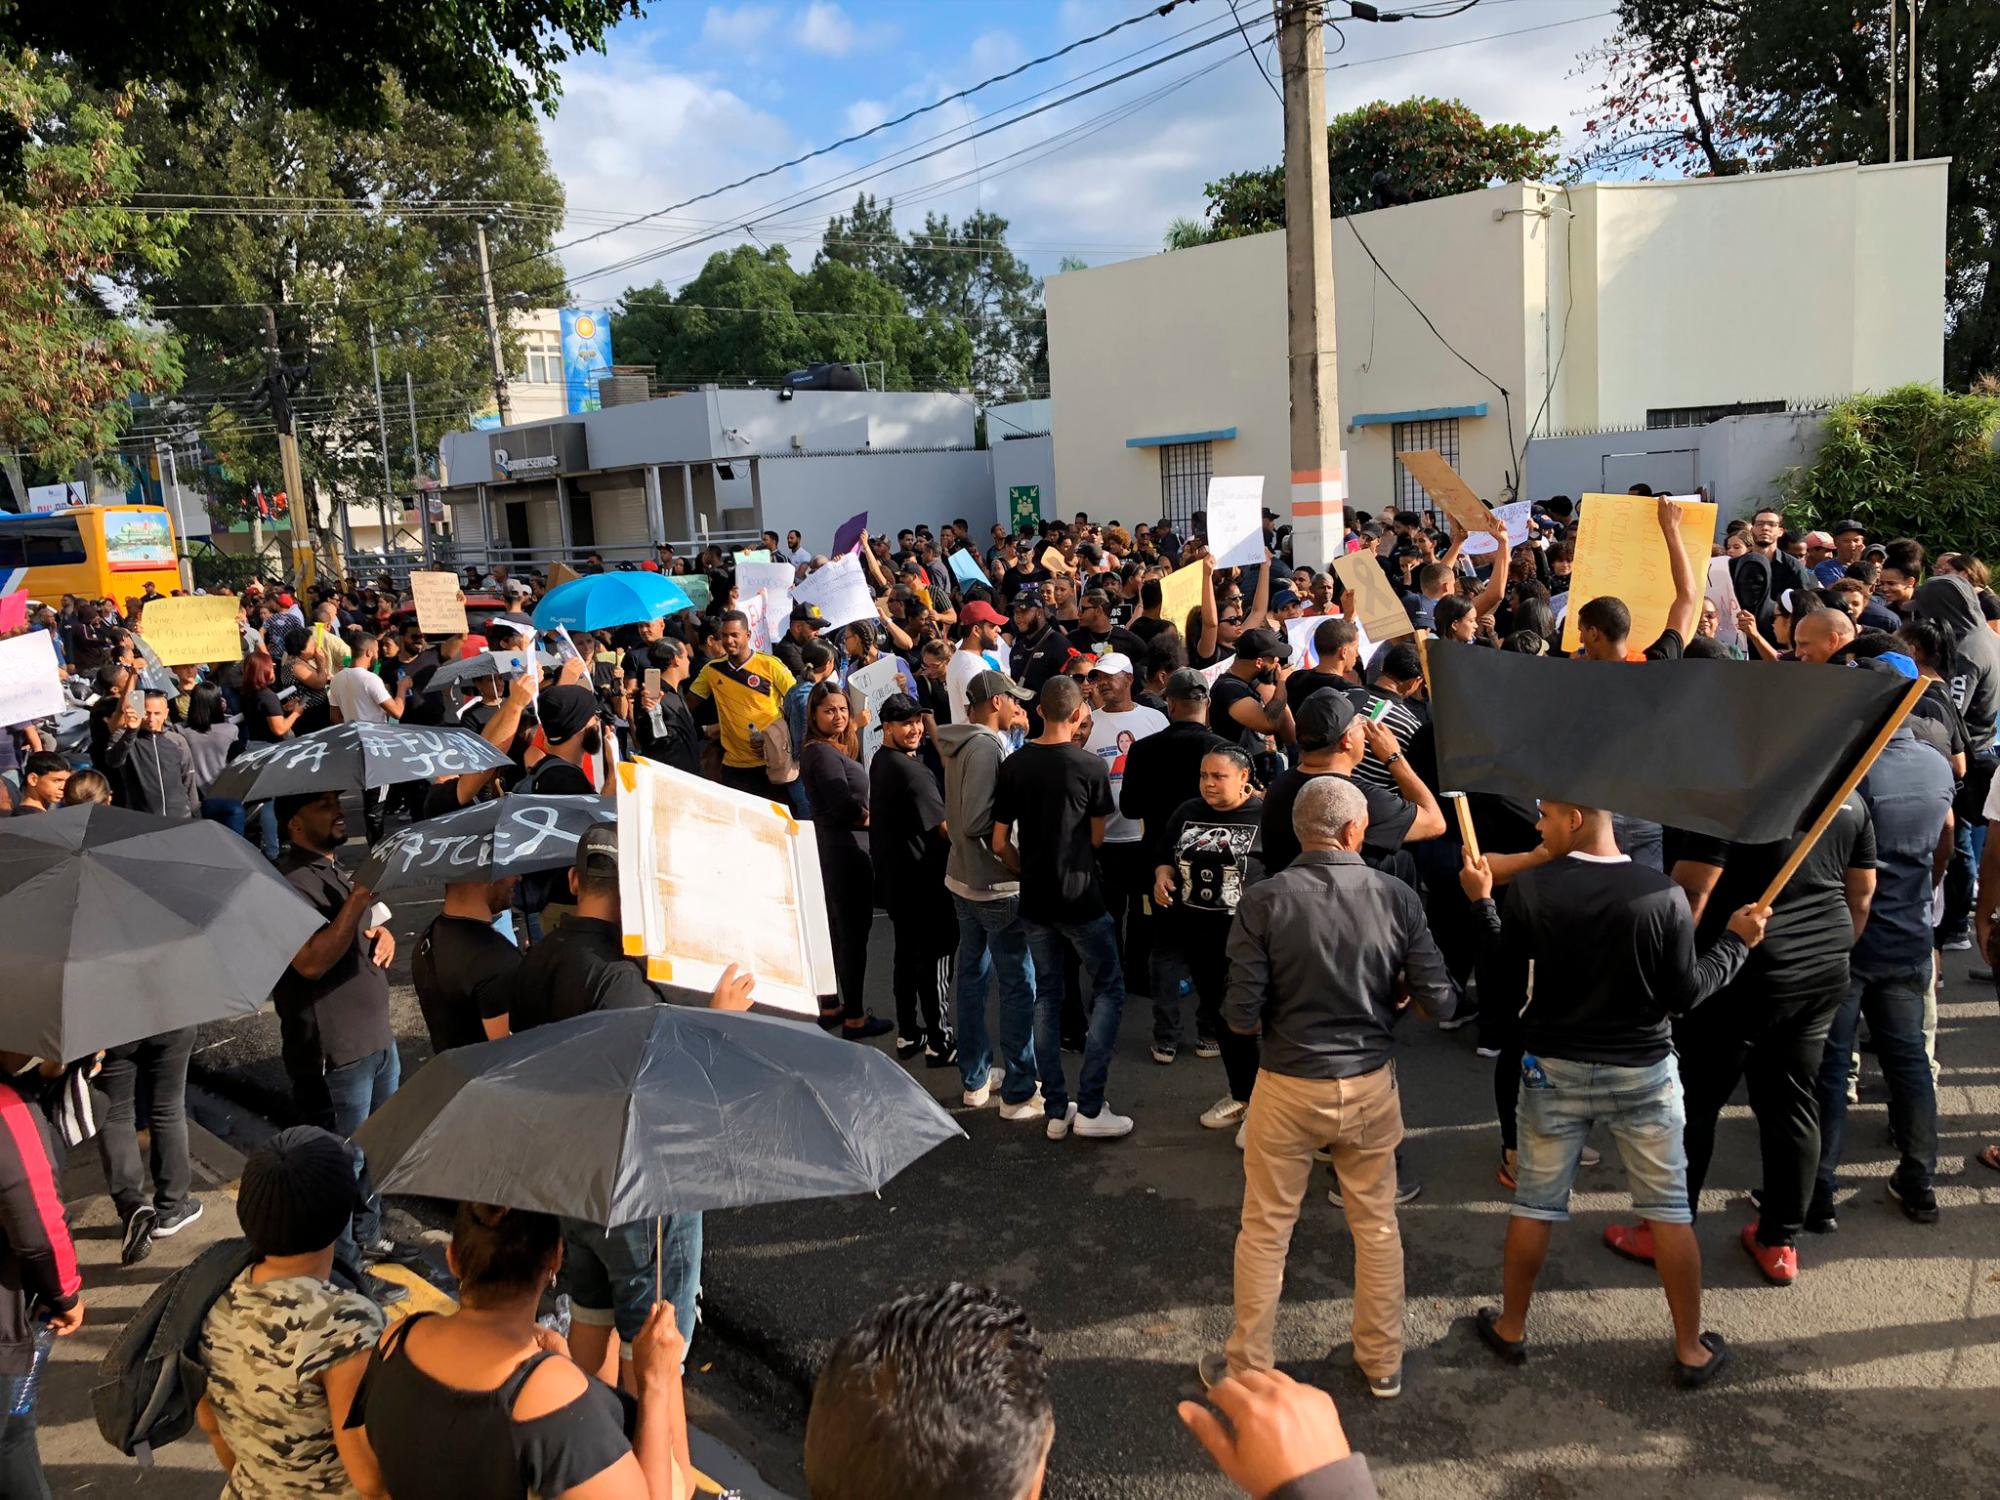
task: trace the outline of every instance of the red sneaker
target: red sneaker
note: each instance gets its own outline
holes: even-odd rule
[[[1605,1244],[1615,1253],[1625,1258],[1649,1265],[1655,1262],[1654,1236],[1650,1224],[1642,1223],[1635,1225],[1614,1225],[1607,1228],[1603,1236]]]
[[[1796,1248],[1790,1245],[1774,1247],[1762,1244],[1757,1238],[1757,1223],[1753,1221],[1743,1227],[1740,1238],[1742,1246],[1751,1257],[1768,1283],[1779,1286],[1790,1286],[1798,1276],[1798,1257]]]

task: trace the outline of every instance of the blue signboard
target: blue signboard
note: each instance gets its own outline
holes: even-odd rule
[[[561,340],[567,411],[571,414],[599,410],[598,381],[611,373],[612,352],[608,310],[602,309],[565,309],[560,312]]]

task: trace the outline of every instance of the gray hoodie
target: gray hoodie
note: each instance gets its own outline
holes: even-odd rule
[[[1988,753],[1993,747],[1997,719],[2000,715],[2000,637],[1988,629],[1973,586],[1954,575],[1935,576],[1915,590],[1911,610],[1916,617],[1936,621],[1953,639],[1958,659],[1945,686],[1964,718],[1974,755]]]
[[[997,900],[1019,894],[1019,878],[992,853],[993,801],[998,769],[1007,752],[1006,738],[998,732],[974,723],[940,725],[936,741],[944,764],[946,817],[950,839],[945,884],[954,894],[973,901]]]

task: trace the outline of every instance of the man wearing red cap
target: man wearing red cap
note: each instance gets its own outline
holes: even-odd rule
[[[962,606],[959,612],[959,621],[966,628],[963,637],[947,668],[946,683],[951,723],[958,724],[968,723],[967,686],[982,672],[1001,668],[997,653],[1006,619],[985,600],[975,600]]]

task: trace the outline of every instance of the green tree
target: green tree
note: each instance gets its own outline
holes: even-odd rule
[[[169,275],[177,262],[178,219],[147,217],[123,207],[138,182],[137,153],[125,136],[126,97],[99,102],[77,95],[63,75],[31,56],[0,60],[0,116],[21,148],[10,165],[16,186],[0,198],[0,441],[14,509],[27,509],[26,484],[19,456],[25,451],[42,466],[61,470],[109,450],[130,418],[129,396],[180,377],[177,343],[160,331],[118,315],[105,302],[108,280],[131,266]]]
[[[631,290],[613,314],[613,339],[623,361],[655,365],[662,381],[776,381],[817,361],[850,362],[877,366],[889,389],[953,388],[967,384],[973,355],[971,338],[940,314],[913,315],[899,292],[868,271],[825,257],[804,277],[793,268],[786,248],[745,246],[712,255],[699,274],[673,295],[660,285]]]
[[[1499,182],[1540,180],[1556,170],[1558,129],[1536,130],[1518,124],[1488,124],[1459,101],[1416,97],[1396,104],[1379,101],[1339,115],[1327,125],[1331,212],[1344,215],[1480,190]],[[1209,207],[1205,224],[1179,218],[1168,230],[1166,248],[1173,249],[1282,228],[1285,222],[1283,167],[1228,174],[1205,187]]]
[[[140,189],[206,209],[191,217],[177,264],[139,269],[129,279],[186,341],[188,381],[176,399],[160,401],[155,420],[200,437],[224,465],[224,493],[240,500],[254,483],[277,489],[279,472],[266,378],[264,304],[275,310],[306,477],[342,497],[371,498],[382,489],[381,462],[369,345],[371,322],[379,344],[385,396],[402,397],[406,370],[415,384],[421,446],[426,450],[489,400],[490,362],[483,318],[472,202],[542,206],[498,215],[487,229],[502,307],[547,305],[564,300],[560,276],[545,257],[563,197],[533,122],[509,117],[464,122],[410,99],[391,81],[384,94],[389,122],[378,128],[343,128],[273,98],[246,72],[194,103],[159,93],[144,100],[131,127],[142,154]],[[392,480],[408,483],[407,411],[397,398],[388,419]],[[517,337],[504,338],[510,368],[519,358]]]
[[[1788,517],[1801,526],[1822,527],[1848,515],[1861,519],[1872,537],[1912,536],[1924,541],[1932,552],[1958,548],[1988,558],[2000,555],[2000,459],[1993,442],[2000,429],[2000,395],[1989,390],[1954,395],[1929,386],[1909,385],[1882,394],[1855,396],[1836,405],[1825,418],[1822,444],[1813,462],[1787,476]]]
[[[872,194],[860,193],[850,214],[832,216],[826,227],[818,260],[836,262],[869,272],[894,288],[901,286],[903,275],[903,243],[893,221],[893,201],[879,203]]]
[[[903,288],[912,308],[937,313],[966,331],[973,343],[972,384],[981,396],[994,399],[1033,395],[1046,389],[1041,282],[1006,243],[1007,219],[980,209],[954,225],[946,215],[927,215],[923,230],[910,235],[903,251]]]
[[[559,67],[579,50],[603,51],[606,30],[624,17],[641,13],[635,0],[427,0],[406,4],[343,0],[287,0],[284,4],[171,0],[106,7],[34,1],[0,5],[0,47],[33,49],[66,59],[96,86],[116,90],[129,82],[177,86],[191,99],[203,99],[212,89],[233,90],[245,71],[255,92],[348,123],[387,123],[412,98],[462,118],[552,110],[560,93]]]
[[[1886,7],[1860,0],[1835,5],[1820,0],[1702,0],[1620,0],[1618,28],[1601,53],[1585,56],[1603,69],[1600,97],[1584,128],[1588,145],[1576,163],[1587,170],[1640,166],[1666,172],[1721,173],[1885,160],[1890,87]],[[1918,13],[1916,149],[1925,158],[1948,158],[1946,248],[1946,379],[1962,389],[1982,374],[2000,372],[2000,37],[2000,6],[1985,0],[1925,0]],[[1908,41],[1898,40],[1905,64],[1896,71],[1898,116],[1907,102]],[[1899,157],[1907,124],[1898,118]]]

